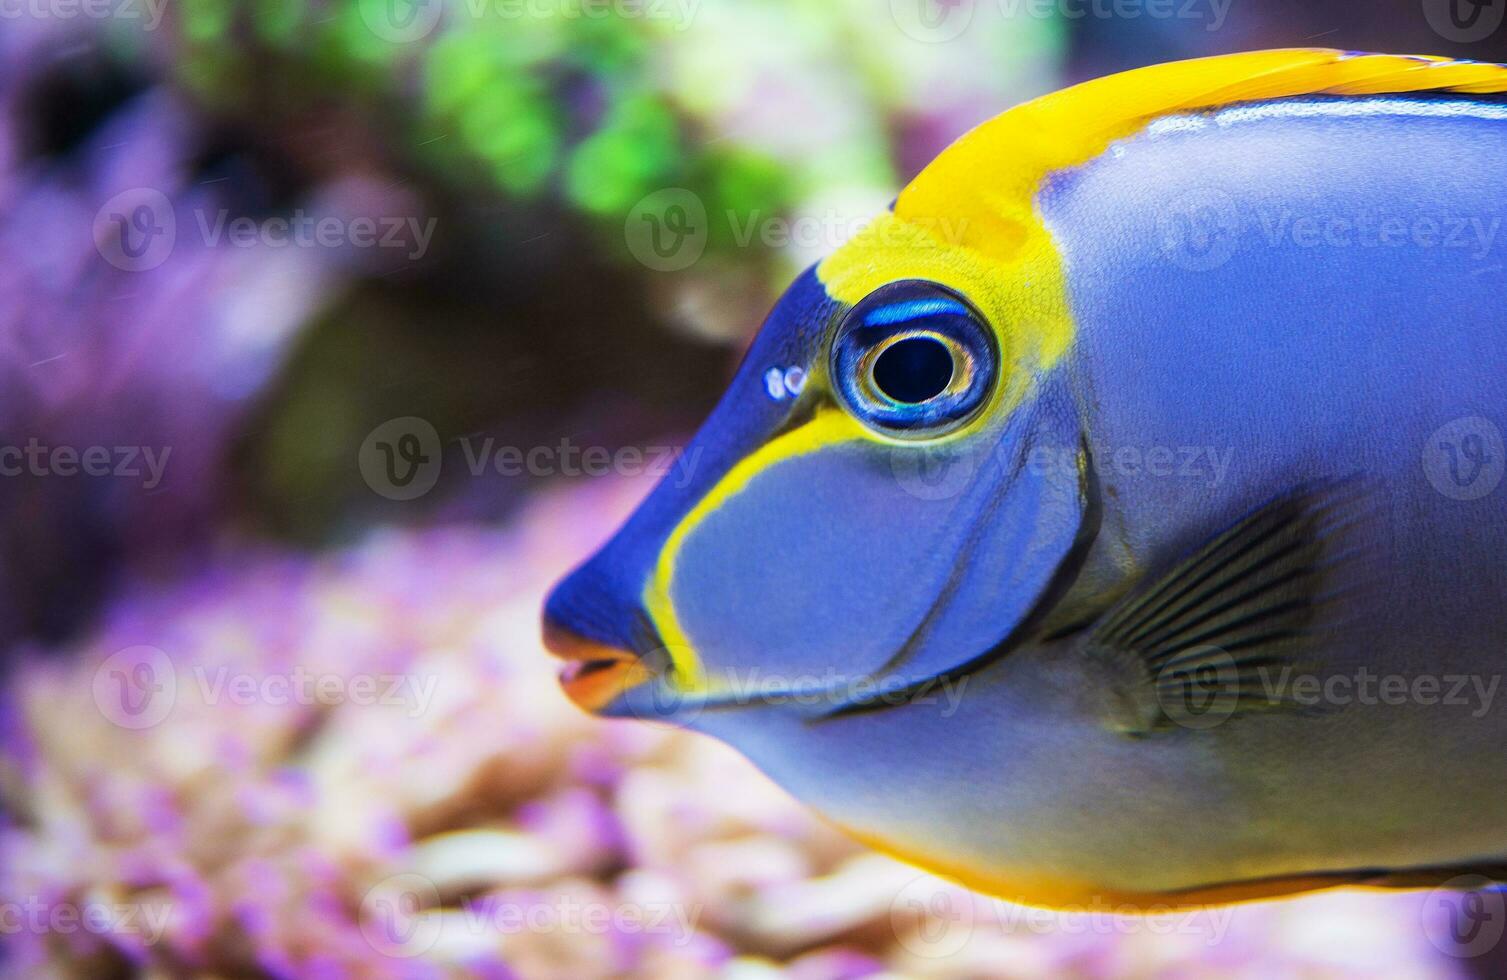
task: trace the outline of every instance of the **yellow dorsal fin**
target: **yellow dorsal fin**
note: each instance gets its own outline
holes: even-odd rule
[[[1507,66],[1427,57],[1348,53],[1329,49],[1287,49],[1244,53],[1157,65],[1086,82],[1015,107],[972,129],[936,158],[900,194],[895,209],[896,218],[931,222],[944,215],[963,220],[963,245],[989,254],[1021,240],[1007,226],[1019,222],[1046,175],[1081,164],[1101,154],[1111,142],[1137,132],[1152,120],[1172,114],[1303,95],[1364,96],[1399,93],[1440,92],[1478,94],[1507,92]]]
[[[1324,49],[1291,49],[1245,53],[1158,65],[1087,82],[1015,107],[974,128],[941,153],[900,193],[893,210],[819,264],[817,273],[831,297],[852,305],[884,283],[907,278],[936,280],[970,297],[995,327],[1015,369],[1007,376],[1023,380],[1051,366],[1070,346],[1074,331],[1062,261],[1034,203],[1047,176],[1082,165],[1158,118],[1246,103],[1310,95],[1354,97],[1434,91],[1472,94],[1507,93],[1507,66],[1434,58],[1348,53]],[[1019,385],[1003,394],[995,414],[1003,417],[1020,397]]]

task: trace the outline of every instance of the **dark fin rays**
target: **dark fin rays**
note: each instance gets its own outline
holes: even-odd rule
[[[1121,602],[1093,632],[1087,650],[1127,674],[1125,695],[1111,711],[1113,726],[1134,737],[1180,729],[1209,728],[1241,712],[1299,708],[1279,682],[1284,672],[1305,669],[1304,657],[1323,637],[1343,628],[1351,599],[1369,587],[1375,549],[1369,533],[1378,499],[1363,480],[1353,478],[1305,486],[1266,505],[1224,531],[1155,582]]]

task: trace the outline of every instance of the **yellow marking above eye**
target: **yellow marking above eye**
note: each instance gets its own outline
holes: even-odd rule
[[[1013,247],[1001,257],[936,237],[927,224],[901,216],[906,194],[902,193],[896,212],[880,215],[873,224],[886,228],[885,233],[858,237],[818,265],[818,275],[831,297],[854,306],[881,286],[904,280],[927,280],[956,292],[975,306],[994,336],[999,355],[998,376],[990,403],[966,429],[967,433],[1001,420],[1024,399],[1030,379],[1056,362],[1069,347],[1074,330],[1068,307],[1066,273],[1048,232],[1028,203],[1020,215]]]
[[[1353,55],[1328,49],[1293,49],[1244,53],[1153,66],[1087,82],[1017,106],[975,127],[942,152],[900,193],[894,206],[818,265],[817,275],[833,299],[855,305],[880,286],[903,279],[933,280],[961,294],[977,307],[996,333],[1002,361],[1001,398],[987,411],[1005,415],[1021,401],[1033,377],[1053,366],[1071,346],[1074,335],[1064,261],[1036,207],[1037,196],[1050,176],[1084,165],[1159,117],[1236,104],[1315,94],[1358,95],[1428,90],[1479,93],[1507,91],[1507,69],[1497,65],[1382,55]]]

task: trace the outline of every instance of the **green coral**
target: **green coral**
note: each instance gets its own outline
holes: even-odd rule
[[[621,219],[637,200],[665,184],[672,174],[680,156],[678,127],[672,115],[659,99],[640,93],[619,98],[606,115],[601,126],[577,146],[568,164],[565,186],[568,199],[589,213]]]
[[[184,0],[170,14],[186,49],[173,63],[184,84],[215,105],[309,103],[363,107],[410,157],[439,181],[475,181],[479,173],[502,196],[543,200],[580,213],[604,229],[603,242],[622,250],[621,225],[637,202],[658,190],[676,186],[692,190],[708,206],[710,250],[728,255],[749,242],[735,231],[806,206],[836,188],[884,189],[897,183],[893,120],[911,111],[904,100],[918,91],[918,81],[948,70],[956,57],[970,57],[1004,92],[1061,44],[1060,25],[1038,21],[1012,26],[1002,22],[971,54],[916,45],[861,3],[767,0],[762,5],[687,8],[674,24],[652,17],[650,7],[590,4],[586,0]],[[809,106],[759,104],[767,87],[773,98],[798,101],[804,86],[849,118],[834,120],[830,146],[763,146],[771,119],[788,110],[799,134],[812,120],[799,116]],[[252,85],[273,86],[274,99],[246,100]],[[744,116],[753,119],[751,134],[739,135]]]

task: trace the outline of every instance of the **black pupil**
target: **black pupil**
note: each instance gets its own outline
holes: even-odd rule
[[[874,383],[883,394],[898,403],[917,404],[930,400],[943,392],[952,380],[954,367],[952,355],[946,345],[934,337],[918,336],[896,341],[879,355],[873,366]]]

